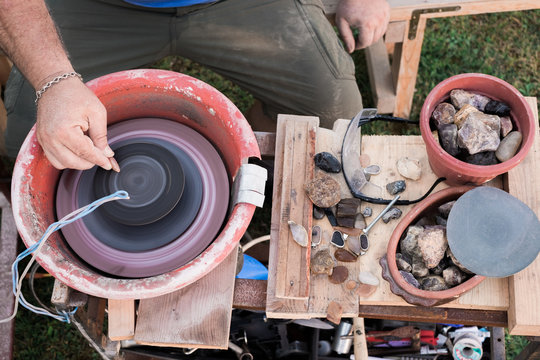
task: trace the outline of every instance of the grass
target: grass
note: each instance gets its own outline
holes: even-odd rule
[[[540,25],[539,17],[540,11],[524,11],[520,12],[444,18],[428,21],[417,79],[416,89],[410,119],[417,119],[424,99],[432,88],[441,81],[453,75],[466,72],[478,72],[494,75],[514,85],[523,95],[538,97],[540,90],[538,77],[539,63]],[[73,327],[44,317],[35,315],[23,309],[17,315],[15,332],[14,359],[100,359]],[[175,57],[167,57],[154,67],[174,70],[193,76],[211,84],[227,96],[244,112],[252,105],[254,99],[251,95],[222,77],[187,59]],[[364,105],[368,107],[373,106],[370,96],[369,83],[365,70],[364,52],[360,51],[353,55],[357,68],[359,86],[364,97]],[[375,122],[367,131],[378,134],[418,133],[416,129],[395,127]],[[528,342],[524,337],[506,336],[507,359],[513,359]],[[52,285],[51,279],[39,279],[39,286],[42,300],[49,298]],[[269,233],[269,224],[262,222],[257,229],[253,229],[253,237]],[[269,219],[269,211],[266,209],[256,211],[256,219]],[[27,293],[27,300],[32,298]]]

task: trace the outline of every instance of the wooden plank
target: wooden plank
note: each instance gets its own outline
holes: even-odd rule
[[[389,23],[385,34],[384,39],[385,43],[392,43],[403,42],[405,36],[405,32],[406,26],[407,26],[406,21],[395,21]]]
[[[365,331],[364,319],[360,317],[354,317],[353,320],[353,325],[354,347],[354,359],[368,359],[368,350]]]
[[[510,306],[508,310],[509,324],[509,332],[513,335],[540,335],[540,289],[537,285],[539,281],[540,267],[540,255],[534,262],[525,269],[509,278]],[[535,116],[536,136],[535,141],[526,158],[516,167],[508,172],[508,191],[514,196],[529,206],[536,214],[540,214],[540,192],[538,184],[540,177],[540,135],[538,127],[538,112],[535,98],[526,98]]]
[[[155,346],[161,346],[228,349],[228,345],[237,255],[238,250],[234,249],[229,256],[212,271],[196,282],[173,293],[150,299],[140,300],[134,338],[137,343]]]
[[[302,225],[308,230],[309,242],[312,217],[312,204],[305,192],[304,185],[313,178],[313,157],[315,153],[315,134],[319,119],[314,118],[292,117],[279,115],[277,137],[284,137],[283,150],[276,149],[276,157],[275,164],[281,168],[279,172],[274,169],[275,173],[281,180],[282,191],[274,206],[280,206],[279,218],[272,218],[271,235],[273,231],[278,243],[276,281],[275,285],[276,291],[275,296],[279,298],[294,299],[307,299],[309,295],[309,274],[310,246],[302,248],[294,241],[288,225],[289,220]],[[282,158],[278,158],[277,154],[282,155]]]
[[[468,15],[499,12],[524,10],[539,9],[540,5],[538,1],[532,0],[520,1],[522,0],[479,0],[427,0],[421,1],[399,0],[387,0],[391,8],[390,15],[390,21],[410,20],[413,11],[419,9],[424,9],[455,6],[461,6],[460,10],[452,12],[446,12],[427,14],[422,16],[433,17],[444,17],[462,15]],[[325,13],[329,15],[335,14],[338,4],[340,0],[322,0],[323,2]]]
[[[396,44],[393,57],[392,72],[394,79],[396,99],[393,115],[395,116],[408,118],[411,109],[416,80],[422,47],[424,32],[426,25],[426,21],[425,17],[420,17],[417,30],[417,35],[414,40],[409,40],[406,35],[403,42]],[[405,34],[409,29],[409,23],[407,23],[405,29]]]
[[[276,134],[268,132],[258,132],[254,132],[259,148],[262,157],[274,157],[275,151]]]
[[[393,113],[396,101],[396,97],[389,60],[386,47],[382,39],[380,39],[375,43],[367,48],[366,47],[365,53],[371,89],[378,113],[386,114]]]
[[[120,300],[108,299],[108,333],[109,339],[115,341],[132,339],[134,335],[135,325],[135,300]]]

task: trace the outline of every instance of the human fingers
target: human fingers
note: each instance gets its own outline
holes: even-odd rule
[[[52,165],[57,169],[61,170],[69,168],[80,170],[84,170],[92,168],[95,164],[83,160],[79,158],[65,147],[60,144],[59,149],[55,149],[51,151],[47,149],[43,148],[44,153],[47,158]],[[58,159],[55,154],[60,154],[61,160]]]
[[[355,48],[355,39],[349,23],[345,18],[337,17],[336,20],[336,25],[343,41],[346,49],[349,53],[353,52]]]
[[[62,137],[60,141],[63,146],[83,162],[89,162],[99,166],[106,170],[111,170],[112,165],[108,157],[104,154],[103,150],[96,147],[93,141],[83,131],[82,127],[73,127],[66,132],[65,136]],[[70,157],[68,153],[62,152],[62,158],[58,160],[66,160]],[[54,155],[58,158],[58,154]]]

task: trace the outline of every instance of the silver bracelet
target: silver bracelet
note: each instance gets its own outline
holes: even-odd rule
[[[82,76],[79,73],[75,72],[69,72],[71,73],[66,73],[61,75],[54,78],[50,81],[45,84],[39,91],[36,91],[36,95],[35,104],[37,104],[39,100],[46,91],[55,84],[58,83],[63,80],[72,77],[78,77],[82,82],[83,80]]]

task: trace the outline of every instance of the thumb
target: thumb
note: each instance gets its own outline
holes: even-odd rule
[[[336,25],[343,41],[348,52],[351,53],[354,51],[355,47],[355,42],[353,33],[348,22],[343,18],[337,18],[336,21]]]

